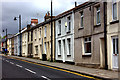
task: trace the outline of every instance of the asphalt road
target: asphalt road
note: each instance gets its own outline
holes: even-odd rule
[[[0,60],[2,61],[2,80],[95,80],[93,79],[89,79],[89,78],[77,75],[67,72],[62,71],[55,69],[54,69],[47,67],[34,64],[26,62],[19,60],[13,59],[8,57],[2,56],[0,56]]]

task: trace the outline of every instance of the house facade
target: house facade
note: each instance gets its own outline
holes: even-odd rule
[[[35,26],[33,30],[33,53],[34,51],[33,56],[34,58],[38,58],[43,60],[43,56],[44,58],[44,60],[51,60],[51,22],[50,18],[51,18],[49,11],[48,13],[46,13],[45,17],[43,18],[45,18],[44,22],[41,23]],[[55,36],[54,38],[55,34],[54,32],[55,26],[54,28],[55,24],[54,26],[55,23],[53,19],[53,35],[52,33],[53,37],[53,40],[52,38],[53,44],[53,49],[52,47],[53,51],[53,59],[54,61],[55,50],[54,43],[55,45],[54,40],[55,42]]]
[[[27,42],[28,47],[27,50],[28,48],[27,52],[28,50],[27,54],[28,52],[27,57],[33,57],[33,28],[31,27],[27,30],[27,34],[28,38],[27,40],[28,44]]]
[[[57,61],[68,62],[74,62],[74,16],[73,9],[69,10],[63,13],[58,15],[57,17],[56,15],[55,26],[56,26],[55,31],[55,38],[56,42],[55,40],[56,44],[55,46],[56,52],[56,53],[55,57]]]
[[[28,36],[27,27],[26,27],[21,31],[22,35],[22,56],[27,57],[28,51]]]
[[[75,60],[75,64],[78,65],[90,67],[100,68],[104,68],[105,66],[105,58],[104,41],[105,43],[104,36],[104,3],[102,2],[88,2],[84,3],[80,5],[74,10],[75,14],[74,29],[75,27],[74,31],[75,33],[74,40],[75,38],[74,43],[74,48]]]
[[[13,36],[7,40],[9,40],[9,55],[14,55],[14,36]]]
[[[18,53],[18,33],[14,35],[14,55],[16,55],[17,57]]]
[[[118,62],[119,63],[118,59],[119,57],[119,47],[118,49],[119,45],[118,40],[119,35],[118,37],[118,32],[120,25],[119,26],[120,22],[119,9],[120,7],[119,6],[120,2],[112,1],[113,2],[108,2],[107,5],[107,43],[108,57],[108,69],[114,69],[112,70],[117,69],[118,69],[118,64],[119,66]]]

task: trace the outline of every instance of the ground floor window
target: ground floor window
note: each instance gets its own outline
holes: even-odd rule
[[[84,40],[84,42],[85,54],[91,54],[91,37],[86,37]]]
[[[44,53],[46,54],[46,41],[44,44],[44,50],[45,52]]]
[[[61,55],[61,40],[59,40],[58,43],[58,55]]]
[[[113,54],[118,54],[118,37],[113,37]]]
[[[38,46],[35,46],[36,54],[38,54]]]
[[[67,40],[68,52],[67,52],[69,56],[71,53],[71,42],[70,38],[68,39]]]

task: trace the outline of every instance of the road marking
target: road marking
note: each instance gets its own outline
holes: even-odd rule
[[[35,74],[37,73],[29,69],[26,68],[24,69],[34,74]]]
[[[10,64],[15,64],[12,62],[10,62]]]
[[[66,72],[74,74],[80,76],[93,79],[96,80],[103,80],[98,78],[97,78],[90,76],[89,76],[82,74],[70,71],[66,70],[53,67],[47,65],[35,63],[36,62],[32,62],[25,60],[22,59],[11,57],[17,60],[19,60],[25,62],[34,64],[46,67],[51,68],[57,70]],[[35,74],[36,74],[36,72],[32,72]],[[28,71],[30,69],[26,70]],[[26,67],[26,69],[27,69],[27,68]],[[29,72],[30,72],[31,71],[29,71]]]
[[[22,66],[17,64],[15,65],[19,67],[22,68]]]
[[[50,79],[45,76],[40,76],[43,78],[48,80],[52,80]]]

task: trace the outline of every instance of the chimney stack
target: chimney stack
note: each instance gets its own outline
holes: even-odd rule
[[[77,2],[75,0],[75,8],[77,6]]]

